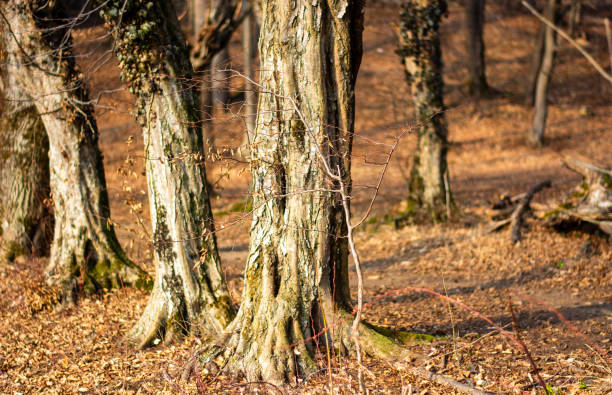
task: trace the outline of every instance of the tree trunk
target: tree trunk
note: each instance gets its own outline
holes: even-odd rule
[[[4,45],[0,44],[0,56],[3,60],[4,66],[1,72],[0,86],[2,90],[2,100],[0,107],[0,170],[0,261],[11,261],[21,255],[44,255],[48,253],[52,235],[53,217],[47,205],[50,194],[49,185],[49,143],[44,126],[35,106],[24,93],[15,77],[15,57],[3,50]],[[1,34],[5,43],[10,38],[5,28]]]
[[[221,50],[213,57],[211,69],[212,97],[213,108],[216,110],[225,111],[229,102],[229,86],[231,63],[228,48],[226,47]]]
[[[401,22],[399,34],[399,52],[405,67],[405,73],[411,89],[415,106],[418,138],[417,148],[413,157],[413,164],[410,177],[409,199],[413,205],[427,211],[434,221],[447,219],[450,214],[452,202],[448,180],[448,172],[446,156],[448,144],[447,137],[447,128],[444,114],[442,64],[439,31],[439,24],[446,11],[446,2],[442,0],[409,0],[404,3],[400,18]]]
[[[54,237],[51,249],[51,258],[46,272],[48,283],[59,288],[69,304],[74,300],[75,285],[82,285],[89,293],[101,288],[118,287],[125,284],[146,285],[146,273],[129,261],[120,246],[112,226],[102,158],[98,145],[98,130],[82,76],[75,65],[69,28],[63,22],[65,16],[61,7],[41,6],[32,2],[13,1],[6,1],[2,6],[11,40],[7,42],[7,49],[19,62],[14,69],[16,77],[34,101],[48,135],[51,174],[50,181],[55,217]]]
[[[548,87],[553,71],[556,42],[556,32],[551,28],[547,26],[545,28],[544,46],[541,66],[537,78],[535,89],[535,109],[532,129],[528,136],[529,143],[534,146],[542,146],[547,116],[547,105]],[[559,0],[549,0],[546,8],[545,17],[549,20],[556,21],[557,11]]]
[[[483,38],[483,34],[485,18],[485,0],[466,0],[466,28],[467,38],[466,36],[469,75],[468,86],[468,90],[471,95],[482,96],[488,94],[489,88],[486,78],[485,67],[485,47]]]
[[[225,76],[216,76],[214,60],[219,52],[225,49],[232,35],[248,12],[248,8],[241,7],[241,0],[193,0],[194,43],[190,56],[194,71],[202,77],[200,85],[200,92],[203,114],[202,125],[205,145],[205,152],[216,152],[214,141],[212,119],[216,103],[213,99],[214,80],[218,79],[222,81]],[[225,102],[226,98],[220,98]]]
[[[241,149],[243,156],[250,151],[249,147],[255,128],[257,96],[255,89],[255,85],[251,82],[254,78],[253,61],[255,57],[255,52],[253,44],[255,34],[255,18],[254,13],[250,13],[243,22],[242,29],[243,68],[243,72],[246,77],[244,81],[245,109],[245,119],[246,131]],[[243,0],[243,4],[247,4],[246,0]]]
[[[546,34],[546,25],[540,22],[536,37],[536,43],[535,45],[528,77],[527,87],[525,93],[525,104],[528,106],[533,106],[535,98],[536,84],[539,76],[543,58]]]
[[[340,351],[350,349],[350,301],[348,277],[347,229],[337,184],[324,169],[322,157],[333,172],[350,182],[350,160],[354,119],[354,87],[362,52],[363,4],[356,1],[333,2],[306,0],[291,1],[263,1],[263,19],[260,43],[261,65],[260,80],[261,86],[252,160],[254,210],[249,251],[245,272],[245,287],[238,315],[218,344],[224,345],[207,351],[201,359],[207,364],[221,353],[227,370],[246,376],[247,380],[286,383],[315,371],[314,352],[318,344],[326,344]],[[361,341],[370,345],[383,336],[364,328]],[[373,354],[377,346],[364,346]]]
[[[123,78],[138,100],[138,120],[143,128],[145,146],[146,170],[152,221],[154,250],[157,269],[153,291],[146,309],[131,333],[131,337],[142,347],[162,340],[169,342],[179,333],[187,330],[214,333],[221,331],[232,319],[234,311],[221,270],[206,180],[199,111],[200,102],[196,91],[191,84],[193,73],[183,35],[171,2],[155,1],[146,6],[136,1],[117,0],[103,5],[104,15],[114,37]],[[138,27],[137,34],[133,34],[133,25]]]

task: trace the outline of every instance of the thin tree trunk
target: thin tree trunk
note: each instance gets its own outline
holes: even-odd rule
[[[251,13],[243,20],[242,31],[243,65],[243,72],[246,77],[244,81],[245,109],[245,118],[246,132],[241,149],[244,153],[249,152],[249,145],[255,129],[256,113],[256,104],[257,96],[255,90],[255,85],[251,82],[254,78],[253,61],[255,54],[253,45],[255,24],[254,23],[255,14]],[[246,4],[246,0],[243,0],[243,4]]]
[[[538,75],[535,90],[535,109],[532,129],[528,136],[529,143],[534,146],[542,146],[546,124],[548,104],[547,101],[549,83],[553,72],[554,60],[556,49],[556,32],[551,28],[546,25],[545,30],[544,46],[541,66]],[[555,22],[559,0],[549,0],[547,6],[545,17]]]
[[[214,143],[213,128],[212,120],[213,116],[212,84],[210,66],[205,66],[202,71],[198,73],[200,79],[198,88],[201,101],[201,110],[202,112],[201,123],[204,145],[204,151],[207,155],[217,151]],[[192,0],[193,4],[192,12],[193,30],[193,42],[197,43],[200,32],[207,24],[210,9],[208,5],[209,0]]]
[[[11,261],[21,255],[43,255],[48,254],[52,236],[53,217],[46,203],[50,196],[49,177],[49,142],[41,119],[33,103],[24,93],[15,77],[16,58],[2,49],[5,46],[0,43],[0,56],[3,60],[0,82],[2,100],[0,107],[0,171],[0,261]],[[5,28],[1,33],[4,42],[10,38]]]
[[[546,26],[542,23],[540,23],[536,37],[536,43],[534,49],[526,87],[525,96],[525,104],[528,106],[534,106],[536,85],[540,72],[544,52],[546,33]]]
[[[154,250],[157,269],[153,291],[146,309],[131,333],[131,337],[141,346],[171,341],[175,335],[185,331],[215,333],[220,331],[233,319],[234,311],[220,266],[215,233],[206,180],[201,130],[198,126],[200,104],[197,92],[191,85],[193,73],[183,35],[171,2],[153,1],[149,7],[136,1],[119,1],[123,8],[117,17],[113,15],[114,3],[103,5],[104,14],[117,44],[117,55],[122,67],[122,76],[138,99],[138,119],[143,128],[145,147],[146,169],[153,228]],[[131,36],[131,26],[142,26],[141,36]]]
[[[439,31],[439,24],[446,11],[446,2],[442,0],[408,0],[403,5],[399,35],[399,53],[404,63],[406,77],[409,83],[414,102],[418,137],[417,148],[414,154],[410,180],[409,200],[419,208],[425,209],[434,221],[447,219],[452,202],[448,180],[448,172],[446,156],[448,144],[447,137],[447,128],[444,114],[442,64]]]
[[[468,84],[468,90],[471,95],[481,96],[486,95],[489,91],[489,87],[486,79],[485,66],[485,47],[483,38],[483,34],[485,18],[485,0],[466,0],[466,31],[467,35],[466,39],[467,47],[469,77]]]
[[[212,101],[214,110],[225,111],[229,102],[229,84],[230,74],[229,70],[231,66],[228,48],[226,47],[222,49],[213,57],[211,69],[212,93]]]
[[[54,237],[51,249],[51,256],[46,275],[49,284],[60,289],[68,303],[73,302],[75,286],[81,285],[89,292],[102,288],[118,287],[127,284],[145,285],[147,275],[126,257],[116,237],[110,217],[110,211],[101,152],[98,146],[98,133],[97,126],[82,77],[75,64],[70,34],[63,22],[64,15],[61,7],[53,8],[48,4],[42,5],[14,0],[4,2],[2,8],[11,40],[7,44],[7,50],[17,57],[19,64],[15,71],[17,78],[34,102],[48,135],[51,174],[50,181],[55,217]]]
[[[260,77],[261,88],[252,162],[254,210],[249,251],[245,272],[245,287],[238,315],[216,347],[203,354],[202,360],[209,364],[220,352],[227,362],[226,369],[246,376],[247,380],[286,383],[316,370],[314,352],[318,344],[342,351],[353,348],[350,337],[350,300],[348,278],[348,256],[346,219],[338,191],[339,185],[328,176],[321,158],[350,185],[350,162],[354,116],[354,87],[362,52],[363,6],[361,2],[304,0],[293,1],[264,1],[260,51],[262,62]],[[394,347],[392,341],[364,327],[361,335],[365,350],[373,353],[382,346]]]

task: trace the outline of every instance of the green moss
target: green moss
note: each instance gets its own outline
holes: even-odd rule
[[[443,340],[446,338],[437,337],[432,335],[415,333],[410,332],[406,331],[396,330],[390,328],[371,324],[366,325],[379,334],[385,337],[394,339],[399,341],[405,345],[413,345],[433,342],[437,340]]]

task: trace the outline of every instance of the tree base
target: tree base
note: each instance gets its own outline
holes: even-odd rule
[[[354,338],[351,333],[353,315],[346,312],[336,314],[335,326],[307,338],[300,337],[302,333],[295,321],[284,325],[271,325],[258,331],[241,331],[244,327],[240,319],[236,319],[225,332],[210,346],[201,352],[195,361],[187,365],[182,378],[187,379],[194,371],[194,364],[198,363],[209,372],[225,372],[237,378],[244,378],[249,381],[262,381],[278,385],[297,383],[300,378],[307,377],[319,371],[314,356],[316,350],[344,355],[348,355],[355,352]],[[363,352],[372,357],[395,363],[408,361],[423,360],[424,356],[408,351],[405,346],[434,341],[432,336],[392,330],[362,322],[359,326],[359,341]]]

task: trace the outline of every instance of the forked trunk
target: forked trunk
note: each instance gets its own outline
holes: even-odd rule
[[[153,231],[156,272],[154,288],[145,311],[131,333],[132,338],[142,347],[160,341],[170,341],[179,333],[185,331],[201,331],[214,334],[222,330],[233,318],[234,312],[221,269],[206,181],[199,112],[199,98],[191,83],[193,74],[184,38],[171,2],[157,1],[146,3],[119,0],[103,3],[103,16],[110,25],[122,71],[122,76],[138,99],[138,120],[143,128],[145,146],[146,170]]]
[[[427,211],[434,221],[448,219],[452,205],[446,156],[448,144],[447,137],[447,128],[444,114],[442,64],[439,31],[439,24],[447,8],[445,0],[408,0],[403,5],[399,35],[399,53],[404,63],[406,77],[409,83],[414,102],[418,137],[417,147],[413,157],[413,164],[411,172],[409,198],[414,205]]]
[[[70,26],[64,25],[62,9],[34,2],[6,1],[2,6],[10,34],[6,49],[19,61],[12,71],[34,102],[48,135],[51,174],[50,181],[55,217],[54,237],[51,249],[51,259],[46,273],[49,284],[61,288],[68,302],[73,300],[75,286],[83,286],[88,291],[130,284],[144,285],[146,274],[129,260],[121,249],[110,220],[110,212],[101,153],[98,146],[98,130],[82,77],[75,64],[71,46]]]
[[[487,95],[489,88],[486,78],[485,67],[485,49],[483,37],[484,24],[485,20],[485,0],[466,0],[466,36],[469,75],[468,88],[470,94],[478,96]]]
[[[4,63],[0,78],[1,97],[0,112],[0,261],[11,261],[21,255],[44,255],[48,253],[51,242],[53,218],[47,204],[49,197],[49,145],[44,126],[35,106],[24,93],[14,75],[15,58],[2,49],[0,56]],[[8,32],[5,30],[1,33],[6,41]],[[5,47],[0,42],[0,48]]]
[[[529,143],[533,146],[542,146],[546,124],[548,104],[547,102],[548,96],[548,89],[553,70],[556,47],[556,34],[554,30],[546,25],[544,36],[544,45],[541,64],[537,78],[535,88],[535,109],[532,128],[528,136]],[[555,21],[558,10],[559,0],[549,0],[546,8],[545,17],[551,21]]]

